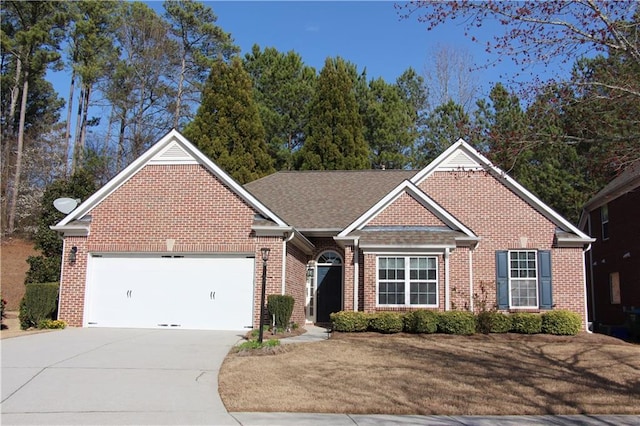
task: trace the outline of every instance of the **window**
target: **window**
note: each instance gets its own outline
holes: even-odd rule
[[[600,211],[601,215],[602,235],[602,239],[606,241],[609,237],[608,226],[609,220],[608,209],[608,205],[606,204],[602,206]]]
[[[378,257],[378,305],[406,305],[437,306],[437,257],[410,257]]]
[[[499,309],[518,309],[522,308],[537,309],[552,309],[553,305],[552,296],[552,282],[551,251],[541,250],[514,250],[510,251],[496,251],[496,260],[497,305]]]
[[[621,304],[620,283],[619,272],[612,272],[609,277],[610,291],[610,300],[611,304]]]
[[[537,290],[538,286],[537,277],[536,251],[509,251],[509,258],[510,265],[509,270],[509,280],[510,306],[518,308],[523,307],[527,307],[538,308],[538,300]]]

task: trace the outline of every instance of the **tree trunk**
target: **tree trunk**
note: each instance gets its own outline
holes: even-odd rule
[[[173,128],[177,130],[178,129],[183,92],[184,78],[186,71],[186,59],[183,55],[181,62],[181,70],[177,89],[176,110],[175,109]]]
[[[86,135],[88,119],[88,114],[89,102],[91,91],[91,86],[83,85],[83,99],[82,104],[83,108],[82,117],[80,136],[80,141],[79,145],[80,149],[79,154],[80,166],[82,167],[84,163],[84,158],[86,143]]]
[[[69,176],[69,165],[68,158],[70,146],[70,141],[71,133],[70,135],[71,124],[71,120],[73,103],[73,99],[75,87],[75,79],[76,75],[75,70],[72,70],[69,95],[68,100],[68,105],[66,126],[65,135],[65,176]]]
[[[72,168],[71,172],[72,176],[75,173],[79,156],[78,151],[79,144],[81,131],[80,131],[82,123],[82,114],[83,108],[82,103],[84,98],[83,95],[84,88],[81,87],[78,107],[76,119],[75,142],[74,141],[72,160]]]
[[[17,204],[18,194],[20,186],[22,161],[22,154],[24,142],[24,137],[29,81],[29,70],[27,69],[24,73],[23,90],[22,95],[18,133],[18,142],[17,146],[15,171],[12,190],[11,193],[11,201],[9,207],[9,214],[7,228],[7,233],[12,235],[15,230],[15,217]]]

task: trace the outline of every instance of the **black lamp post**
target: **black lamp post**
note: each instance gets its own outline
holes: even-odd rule
[[[262,284],[261,293],[260,310],[259,329],[258,342],[261,343],[263,342],[263,323],[264,315],[265,297],[266,287],[267,267],[267,263],[269,256],[270,248],[261,248],[262,259],[263,261]]]

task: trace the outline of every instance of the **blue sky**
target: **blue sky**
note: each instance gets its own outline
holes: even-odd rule
[[[366,69],[369,79],[380,77],[391,83],[411,66],[422,76],[433,54],[440,46],[467,51],[474,59],[467,67],[471,68],[489,61],[496,61],[498,56],[488,57],[483,47],[491,38],[491,31],[500,31],[498,27],[484,24],[482,28],[483,32],[475,35],[480,42],[474,42],[464,35],[463,25],[459,22],[448,22],[431,31],[427,31],[427,24],[418,22],[417,17],[401,19],[392,1],[298,1],[209,1],[204,3],[212,8],[218,18],[217,24],[232,36],[244,55],[257,43],[261,48],[273,47],[282,52],[295,51],[301,56],[305,64],[314,67],[318,73],[322,68],[326,58],[339,56],[357,65],[359,71]],[[479,97],[486,97],[492,86],[498,81],[505,83],[519,71],[510,58],[506,58],[498,65],[490,68],[473,71],[473,77],[480,87]],[[66,98],[69,88],[70,74],[66,71],[48,74],[58,94]],[[547,66],[541,64],[528,71],[543,78],[559,69],[557,65]],[[148,4],[160,14],[165,13],[161,1],[149,1]]]

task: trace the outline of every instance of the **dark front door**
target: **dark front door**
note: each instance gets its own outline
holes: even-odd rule
[[[325,266],[319,265],[317,268],[317,311],[316,322],[321,323],[326,323],[330,322],[329,315],[334,312],[339,312],[342,308],[342,266]]]

